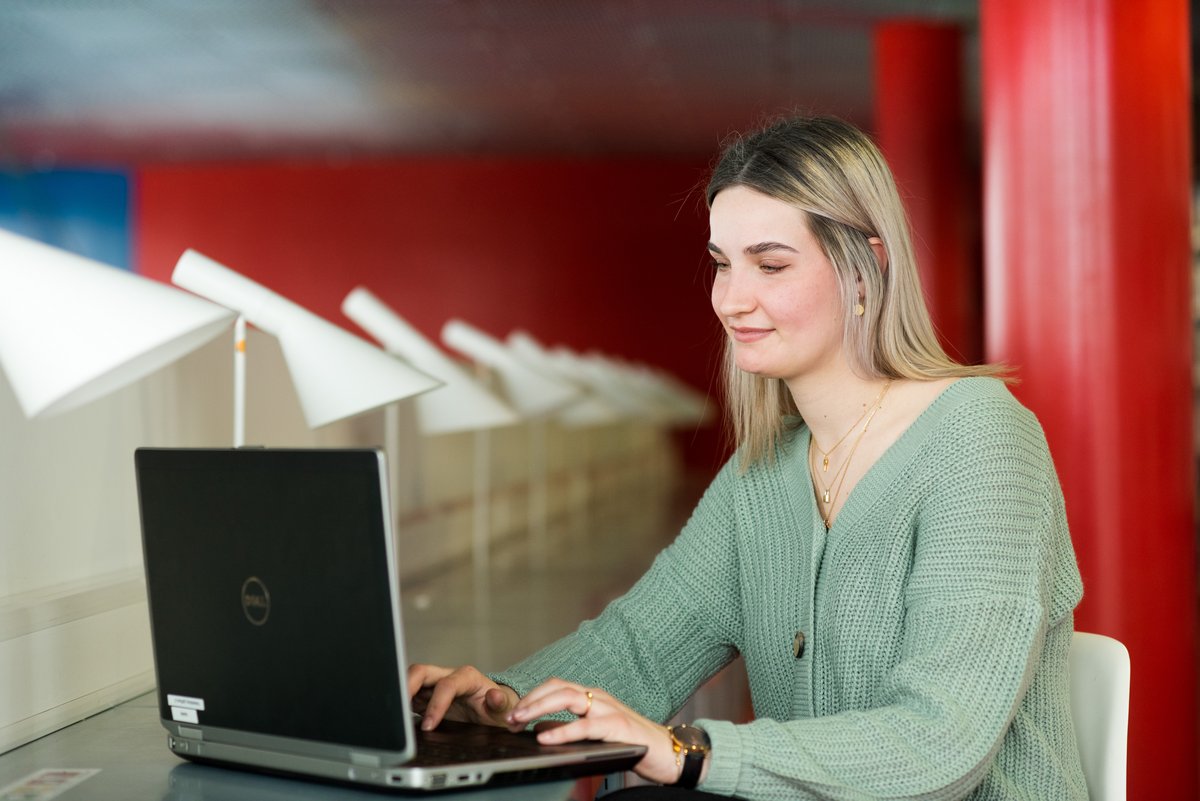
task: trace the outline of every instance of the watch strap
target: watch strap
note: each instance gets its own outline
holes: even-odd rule
[[[681,774],[673,786],[693,790],[698,784],[702,773],[705,759],[710,750],[710,745],[707,733],[700,728],[684,725],[668,729],[681,764]],[[685,728],[688,732],[683,739],[676,732]]]
[[[691,749],[683,757],[682,771],[674,786],[686,789],[694,789],[699,782],[705,757],[707,752],[699,749]]]

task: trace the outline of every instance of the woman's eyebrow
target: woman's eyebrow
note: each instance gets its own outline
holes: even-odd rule
[[[758,243],[745,247],[743,252],[747,255],[760,255],[763,253],[779,250],[795,253],[799,252],[791,246],[778,242],[768,241]],[[707,249],[714,254],[724,255],[723,251],[710,241],[707,245]]]
[[[743,251],[748,255],[760,255],[767,252],[779,250],[787,251],[793,253],[797,253],[796,249],[788,245],[778,242],[769,241],[762,242],[747,246]]]

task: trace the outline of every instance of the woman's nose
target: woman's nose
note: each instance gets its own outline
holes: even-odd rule
[[[751,283],[745,273],[732,267],[718,275],[714,283],[713,292],[713,306],[718,315],[725,318],[737,316],[753,309],[754,301]]]

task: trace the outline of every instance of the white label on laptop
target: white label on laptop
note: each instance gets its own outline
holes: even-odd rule
[[[47,801],[54,798],[98,773],[100,769],[55,769],[51,768],[37,771],[5,787],[0,790],[0,801]]]
[[[204,699],[171,694],[167,694],[167,704],[172,707],[177,707],[199,711],[205,711],[205,704]]]
[[[195,709],[179,707],[171,707],[172,718],[174,721],[198,724],[198,715]]]

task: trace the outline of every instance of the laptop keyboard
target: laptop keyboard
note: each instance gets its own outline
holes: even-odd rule
[[[429,732],[419,731],[416,746],[416,756],[407,764],[411,766],[428,766],[509,759],[546,753],[546,748],[539,745],[533,735],[528,733],[513,733],[498,727],[444,722],[438,729]]]

